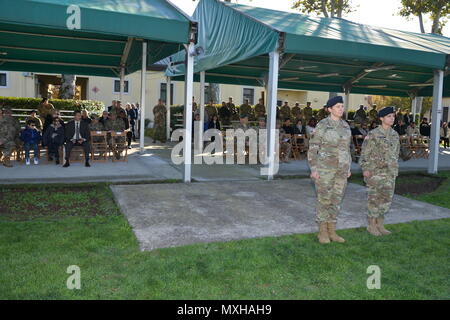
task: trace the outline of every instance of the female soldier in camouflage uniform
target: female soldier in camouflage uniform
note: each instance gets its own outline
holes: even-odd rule
[[[309,164],[311,171],[311,178],[314,180],[317,194],[317,221],[319,225],[319,233],[318,237],[320,243],[329,243],[330,241],[345,242],[343,238],[338,236],[335,231],[337,219],[347,184],[347,180],[350,175],[351,156],[350,152],[351,134],[349,125],[341,118],[344,112],[343,101],[342,97],[338,96],[329,100],[326,105],[331,115],[320,121],[313,132],[309,143],[308,158]]]
[[[400,145],[398,133],[391,128],[395,120],[395,111],[393,107],[385,107],[378,114],[382,124],[368,133],[363,143],[360,161],[360,164],[363,170],[364,179],[369,189],[368,194],[368,224],[367,231],[373,235],[377,236],[390,234],[390,232],[384,228],[384,216],[390,207],[395,187],[395,180],[398,173],[398,161]]]

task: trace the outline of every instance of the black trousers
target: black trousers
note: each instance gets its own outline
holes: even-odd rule
[[[65,154],[66,152],[65,159],[67,161],[69,161],[71,151],[74,146],[80,146],[83,148],[85,156],[86,161],[88,161],[89,160],[90,146],[89,142],[85,141],[84,142],[80,144],[77,142],[68,141],[65,145]]]

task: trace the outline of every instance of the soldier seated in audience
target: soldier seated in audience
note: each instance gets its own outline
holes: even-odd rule
[[[14,166],[10,163],[10,158],[15,147],[15,143],[13,135],[13,128],[11,124],[7,121],[3,115],[4,110],[0,109],[0,159],[4,166],[9,168]]]
[[[420,135],[420,132],[415,123],[416,122],[411,122],[407,128],[406,130],[406,134],[411,137],[412,136],[416,136]]]
[[[394,129],[399,135],[400,136],[406,135],[407,126],[404,123],[402,119],[399,119],[397,124],[394,127]]]
[[[114,142],[112,137],[111,132],[123,132],[125,129],[125,125],[124,121],[120,118],[117,117],[117,113],[112,112],[109,116],[109,120],[106,122],[105,129],[107,132],[108,130],[108,145],[113,148],[113,143],[115,144],[124,145],[125,143],[125,137],[115,137]],[[122,150],[115,150],[114,155],[118,161],[120,158],[120,151]]]

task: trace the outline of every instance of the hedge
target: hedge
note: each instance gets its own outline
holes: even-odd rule
[[[88,100],[78,100],[52,99],[48,101],[57,109],[60,110],[82,110],[84,109],[90,112],[98,113],[103,111],[105,109],[105,105],[102,101]],[[42,100],[43,99],[37,98],[28,98],[6,97],[0,97],[0,106],[8,106],[14,109],[37,109]]]

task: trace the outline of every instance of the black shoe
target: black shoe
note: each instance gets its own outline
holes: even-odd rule
[[[60,163],[59,159],[56,159],[55,163],[57,164],[55,165],[59,165]]]
[[[85,167],[91,167],[88,161],[85,162]]]
[[[70,165],[69,161],[66,161],[64,165],[62,166],[65,167],[69,167]]]
[[[53,161],[54,160],[52,156],[49,156],[48,160],[51,161]]]

